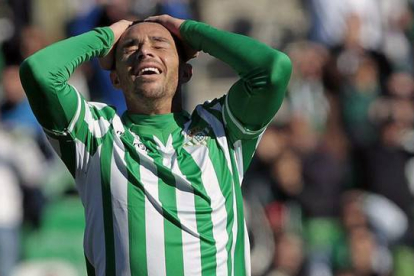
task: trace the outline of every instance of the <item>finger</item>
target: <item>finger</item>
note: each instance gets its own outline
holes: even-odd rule
[[[166,24],[173,19],[171,16],[167,15],[159,15],[157,16],[151,16],[146,19],[144,19],[144,21],[151,22],[157,22],[163,24],[163,25]]]
[[[160,16],[151,16],[149,17],[145,19],[144,18],[144,22],[160,22],[162,21],[162,17]]]

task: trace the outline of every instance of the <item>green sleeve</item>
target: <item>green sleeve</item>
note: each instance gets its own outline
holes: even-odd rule
[[[70,124],[76,113],[81,97],[68,82],[69,77],[80,64],[94,57],[105,55],[110,49],[113,43],[114,37],[112,30],[108,27],[97,28],[84,34],[61,41],[51,45],[37,52],[25,60],[20,67],[20,76],[22,84],[27,95],[31,106],[34,113],[40,123],[45,129],[57,134],[64,132]]]
[[[285,54],[251,38],[244,36],[216,29],[206,24],[188,20],[181,25],[180,32],[185,41],[192,47],[197,50],[205,52],[215,57],[231,66],[240,75],[240,80],[232,86],[226,98],[225,110],[224,115],[228,126],[237,138],[246,138],[259,135],[262,131],[272,119],[281,105],[292,70],[291,61]]]

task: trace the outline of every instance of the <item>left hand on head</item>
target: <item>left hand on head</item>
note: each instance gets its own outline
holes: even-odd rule
[[[182,24],[185,20],[180,19],[164,14],[166,15],[154,16],[149,17],[143,21],[150,22],[154,22],[158,23],[162,25],[166,28],[183,42],[184,48],[186,55],[186,59],[188,60],[194,58],[198,56],[198,51],[195,50],[188,45],[183,39],[180,32],[180,28]]]

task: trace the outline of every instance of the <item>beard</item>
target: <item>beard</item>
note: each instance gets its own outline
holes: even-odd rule
[[[165,98],[172,98],[176,91],[178,84],[178,75],[177,79],[166,76],[165,78],[160,79],[156,80],[150,79],[136,79],[133,84],[133,91],[131,91],[134,96],[141,99],[155,100]]]
[[[137,98],[142,99],[149,99],[147,100],[154,99],[160,99],[165,97],[169,94],[163,86],[157,83],[143,83],[145,84],[140,84],[135,86],[132,94],[136,96]]]
[[[155,110],[161,106],[170,105],[173,101],[174,96],[176,93],[179,83],[178,76],[178,72],[175,74],[170,74],[157,77],[147,77],[143,78],[135,77],[129,77],[125,76],[121,81],[121,88],[123,91],[127,106],[129,110],[146,110],[145,112],[151,112],[151,110]]]
[[[130,87],[130,91],[124,94],[128,109],[130,109],[134,106],[145,106],[145,108],[149,110],[156,109],[160,106],[162,106],[169,102],[172,102],[178,86],[178,81],[171,80],[168,83],[165,79],[163,80],[139,80],[135,80]]]

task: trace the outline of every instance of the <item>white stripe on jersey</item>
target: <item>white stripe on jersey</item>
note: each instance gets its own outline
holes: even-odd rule
[[[129,245],[128,207],[128,181],[125,158],[125,151],[123,143],[114,143],[113,144],[113,151],[111,161],[111,172],[110,176],[111,198],[113,217],[114,246],[115,252],[115,262],[117,275],[122,276],[131,276],[130,266]],[[113,139],[119,139],[116,135]]]
[[[178,166],[177,156],[172,144],[173,142],[172,137],[170,134],[166,146],[164,147],[159,139],[154,136],[154,140],[158,142],[161,152],[163,155],[163,165],[171,169],[174,175],[176,183],[176,197],[177,215],[182,226],[182,240],[183,262],[185,276],[194,276],[201,275],[202,271],[201,262],[201,253],[199,235],[197,228],[196,212],[194,198],[194,192],[190,182],[184,176]],[[167,154],[171,152],[173,154]]]
[[[197,111],[203,119],[211,125],[216,136],[217,140],[225,155],[226,161],[231,174],[233,175],[233,171],[231,162],[230,155],[224,128],[221,122],[211,114],[200,106],[197,107]],[[232,230],[233,240],[231,251],[232,263],[232,275],[234,275],[235,246],[236,244],[237,238],[238,224],[238,220],[237,216],[238,212],[236,201],[236,195],[234,191],[233,194],[233,218],[234,218]],[[235,190],[235,182],[233,181],[233,191]]]
[[[231,120],[234,124],[239,130],[242,133],[246,135],[254,136],[263,132],[264,132],[267,127],[267,125],[260,129],[255,131],[246,129],[234,116],[231,111],[229,107],[228,100],[228,96],[226,96],[225,99],[224,112],[227,112]],[[225,118],[224,113],[223,114],[223,118]]]
[[[235,188],[236,185],[233,181],[233,194],[232,192],[233,200],[233,218],[234,218],[232,230],[233,240],[231,249],[232,265],[232,276],[234,276],[235,267],[235,247],[237,239],[238,225],[238,219],[237,214],[238,214],[236,201],[236,197]]]
[[[91,157],[87,149],[85,144],[82,141],[75,139],[76,151],[76,175],[75,179],[79,178],[79,174],[83,174],[87,171],[90,161]]]
[[[102,138],[108,131],[110,126],[110,122],[104,118],[100,116],[98,120],[94,119],[94,118],[90,109],[90,107],[92,107],[96,105],[95,103],[89,103],[89,105],[86,101],[84,102],[85,108],[85,114],[84,119],[88,126],[89,131],[90,131],[95,138]],[[98,108],[103,108],[103,106],[99,105]]]
[[[211,200],[212,206],[211,205],[212,211],[211,216],[213,227],[213,236],[216,242],[216,250],[217,248],[216,259],[217,264],[216,271],[217,275],[227,275],[228,272],[227,267],[227,261],[228,257],[226,249],[226,245],[229,237],[226,230],[227,220],[227,212],[225,206],[225,199],[221,191],[217,177],[212,163],[209,156],[209,152],[207,146],[189,146],[184,149],[189,152],[200,169],[201,172],[202,182],[207,193]]]
[[[106,265],[105,233],[103,208],[102,190],[101,183],[101,175],[100,158],[101,146],[99,146],[95,155],[91,157],[89,164],[88,163],[89,169],[88,174],[84,174],[83,172],[77,173],[77,187],[79,190],[83,204],[85,208],[86,224],[84,242],[85,253],[88,259],[95,269],[96,275],[105,275]],[[84,145],[79,141],[77,144],[77,148]]]
[[[162,276],[166,275],[165,253],[164,230],[164,219],[162,215],[162,205],[159,199],[157,169],[151,158],[147,155],[145,151],[136,146],[138,152],[140,157],[140,172],[141,182],[144,186],[145,192],[145,218],[146,240],[147,262],[147,267],[148,275],[156,275]],[[138,144],[138,138],[135,134],[135,143]]]
[[[232,167],[229,152],[227,141],[223,124],[215,117],[207,111],[202,107],[198,106],[196,110],[202,119],[204,120],[211,126],[219,144],[223,151],[224,152],[228,167],[232,175],[233,175]]]
[[[75,115],[71,121],[68,127],[67,131],[68,133],[72,132],[75,125],[79,119],[79,118],[81,111],[82,100],[81,99],[80,94],[74,86],[71,87],[75,90],[77,97],[77,109]]]
[[[250,254],[250,244],[247,227],[246,222],[245,220],[244,222],[244,254],[246,270],[246,276],[250,276],[251,274],[251,266],[250,259],[251,261]]]
[[[113,118],[108,120],[102,117],[96,120],[93,114],[97,109],[103,109],[106,105],[87,104],[81,101],[85,106],[85,116],[81,122],[86,124],[92,134],[91,140],[81,142],[76,140],[76,180],[85,208],[87,219],[85,234],[85,253],[91,263],[95,267],[96,275],[105,275],[106,263],[104,224],[101,172],[110,169],[110,176],[112,211],[115,252],[115,262],[117,273],[122,276],[130,275],[128,208],[128,176],[124,145],[118,135],[124,131],[124,125],[115,113]],[[215,155],[210,160],[209,149],[206,145],[186,146],[183,150],[190,154],[200,171],[200,181],[211,201],[211,210],[212,234],[216,244],[216,275],[227,275],[230,269],[234,275],[235,262],[241,261],[234,258],[238,231],[245,231],[245,240],[238,243],[244,243],[245,250],[246,268],[249,273],[249,249],[247,231],[238,227],[238,213],[236,201],[236,182],[241,181],[244,168],[242,142],[237,140],[233,145],[229,145],[223,123],[206,108],[199,106],[195,111],[212,129],[216,137],[216,143],[210,145],[223,153],[224,158],[219,165],[227,167],[231,175],[228,184],[233,186],[231,210],[227,213],[224,196],[221,191],[221,184],[215,171]],[[171,134],[165,147],[155,136],[153,140],[159,144],[159,153],[163,154],[163,165],[170,169],[175,178],[176,208],[181,227],[184,276],[201,275],[202,267],[200,236],[198,232],[196,204],[194,190],[191,184],[181,170],[177,155],[184,152],[175,152]],[[166,276],[165,236],[164,229],[164,216],[159,198],[159,178],[156,165],[153,160],[142,147],[137,146],[139,138],[136,134],[130,133],[135,137],[134,144],[139,156],[140,181],[144,186],[145,224],[146,238],[146,254],[148,275]],[[98,146],[96,153],[91,157],[86,149],[95,143],[102,143],[94,138],[103,137],[111,128],[111,124],[115,132],[110,168],[101,168],[100,164],[101,146]],[[231,241],[227,230],[228,215],[233,215],[232,236]],[[225,112],[219,103],[210,109]],[[230,243],[229,254],[226,247]],[[228,257],[233,258],[230,265]],[[187,128],[191,122],[187,122]],[[184,130],[183,135],[188,132]]]
[[[234,146],[234,150],[236,163],[238,172],[239,181],[240,185],[242,184],[244,169],[243,159],[242,148],[242,144],[240,140],[239,140],[235,142],[233,146]]]

